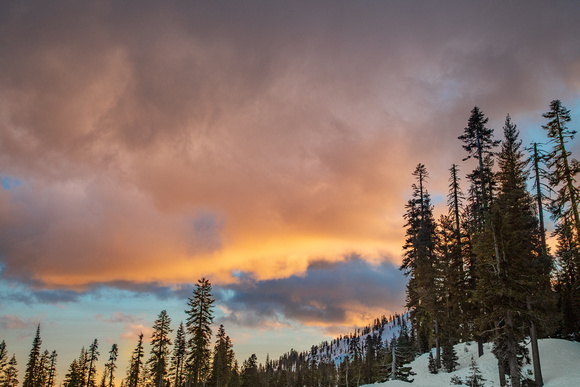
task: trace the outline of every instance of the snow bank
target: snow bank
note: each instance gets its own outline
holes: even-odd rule
[[[491,351],[491,344],[484,344],[485,355],[480,358],[477,357],[477,343],[461,343],[455,347],[458,355],[460,364],[457,370],[451,373],[441,372],[437,374],[429,374],[428,369],[428,354],[423,354],[411,363],[412,370],[418,375],[413,376],[414,382],[410,384],[402,381],[391,381],[384,383],[379,383],[366,386],[379,387],[425,387],[452,386],[450,380],[452,376],[457,376],[463,380],[471,373],[469,369],[471,359],[473,355],[485,381],[485,386],[499,386],[499,381],[497,367],[497,361]],[[557,339],[544,339],[539,341],[540,356],[545,387],[569,387],[580,386],[580,343]],[[528,374],[528,369],[533,369],[531,364],[524,367],[524,375]]]

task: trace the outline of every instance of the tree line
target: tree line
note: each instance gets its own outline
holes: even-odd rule
[[[571,120],[570,111],[558,100],[553,100],[543,117],[549,121],[543,127],[547,135],[546,145],[535,143],[524,149],[516,125],[508,114],[505,120],[502,140],[494,140],[493,129],[486,127],[488,119],[477,106],[472,110],[463,134],[459,136],[467,156],[462,160],[475,159],[476,167],[466,175],[469,184],[467,192],[462,191],[458,165],[453,164],[449,171],[448,212],[436,220],[427,187],[429,176],[425,165],[419,163],[413,173],[412,197],[405,206],[406,233],[402,269],[408,278],[406,305],[410,312],[412,327],[417,335],[419,353],[425,353],[435,347],[431,370],[436,373],[453,355],[453,345],[461,341],[477,340],[482,355],[484,341],[492,341],[494,354],[498,362],[500,385],[506,386],[506,375],[514,387],[530,382],[521,373],[523,363],[531,361],[525,344],[528,338],[531,342],[535,386],[543,385],[537,345],[538,336],[554,335],[578,340],[580,332],[580,243],[579,192],[576,179],[580,166],[567,147],[577,132],[567,127]],[[547,248],[544,212],[550,215],[555,225],[553,235],[557,242],[554,253]],[[528,192],[528,182],[532,183],[533,193]]]
[[[79,357],[71,362],[67,372],[60,384],[65,387],[114,387],[118,378],[121,378],[120,387],[196,387],[200,386],[217,387],[241,387],[256,386],[252,383],[253,371],[252,365],[245,361],[241,369],[236,361],[231,338],[226,333],[223,325],[219,326],[212,349],[213,299],[211,292],[212,288],[208,279],[203,278],[198,281],[187,304],[185,324],[181,321],[172,340],[171,319],[165,310],[160,312],[153,324],[153,332],[149,340],[150,348],[149,357],[145,360],[145,339],[142,332],[138,337],[137,344],[132,352],[125,376],[119,377],[116,365],[119,353],[118,344],[112,344],[100,376],[97,372],[97,364],[101,355],[97,338],[86,348],[82,347]],[[21,387],[53,387],[57,385],[56,374],[57,352],[41,351],[42,342],[39,325],[36,330]],[[0,346],[0,387],[14,387],[19,385],[16,357],[12,356],[11,360],[7,360],[6,344],[3,340]]]

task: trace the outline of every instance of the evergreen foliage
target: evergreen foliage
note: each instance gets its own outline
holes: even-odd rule
[[[37,327],[35,336],[33,340],[32,347],[27,365],[22,386],[25,387],[38,387],[40,383],[41,373],[40,375],[41,365],[41,349],[42,341],[40,335],[40,323]]]
[[[151,339],[151,356],[148,362],[148,366],[151,372],[151,378],[155,387],[162,387],[166,384],[166,378],[168,357],[170,353],[170,346],[172,343],[168,335],[174,330],[170,328],[171,320],[166,311],[167,310],[162,310],[155,321],[153,327],[153,331]]]
[[[201,278],[198,282],[188,303],[189,309],[185,311],[188,317],[186,323],[187,331],[191,336],[188,344],[189,348],[188,369],[188,382],[195,387],[199,382],[203,383],[208,379],[210,366],[209,362],[211,353],[209,347],[212,333],[211,329],[211,325],[213,321],[213,315],[212,311],[214,300],[211,294],[211,285],[208,279]]]
[[[183,385],[185,364],[187,351],[186,332],[182,321],[180,324],[177,330],[176,337],[174,343],[174,347],[172,355],[172,359],[170,371],[171,379],[173,381],[172,385],[176,387],[180,387]]]
[[[127,384],[126,382],[127,387],[141,387],[140,380],[142,378],[142,374],[141,374],[143,363],[142,359],[144,355],[143,340],[143,333],[140,333],[138,337],[138,343],[132,354],[128,371]]]

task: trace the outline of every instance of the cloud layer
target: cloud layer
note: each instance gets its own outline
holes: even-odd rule
[[[235,291],[229,307],[259,302],[265,315],[276,313],[303,321],[353,321],[329,294],[314,292],[316,299],[299,291],[327,283],[316,265],[331,265],[338,274],[347,267],[361,275],[379,276],[361,259],[343,262],[345,254],[355,253],[389,273],[393,270],[382,260],[399,261],[403,232],[402,210],[411,184],[410,172],[421,161],[431,170],[431,192],[445,194],[448,167],[464,157],[458,140],[473,105],[479,105],[499,130],[506,113],[536,121],[554,97],[575,103],[580,89],[579,4],[571,2],[484,3],[448,2],[256,2],[200,3],[143,1],[83,3],[64,1],[45,6],[25,1],[0,3],[0,178],[0,256],[3,278],[27,283],[37,289],[64,289],[73,293],[106,284],[123,288],[155,283],[168,289],[204,276]],[[360,288],[354,284],[350,309],[383,287]],[[263,300],[250,284],[260,290],[285,289]]]

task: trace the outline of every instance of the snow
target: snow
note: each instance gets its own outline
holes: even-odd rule
[[[455,345],[460,364],[457,370],[451,373],[441,372],[437,374],[429,374],[428,369],[428,354],[423,354],[411,363],[412,370],[418,375],[413,375],[414,382],[410,384],[402,381],[390,381],[383,383],[378,383],[366,386],[379,387],[422,387],[453,386],[450,382],[451,377],[455,375],[464,381],[466,376],[471,374],[469,367],[472,355],[473,356],[485,381],[483,385],[500,387],[497,368],[497,361],[491,351],[491,344],[484,344],[484,356],[477,358],[477,344],[472,342]],[[541,339],[539,343],[540,360],[545,387],[571,387],[580,386],[580,343],[557,339]],[[528,375],[528,370],[532,369],[532,364],[525,366],[523,370],[524,375]]]

